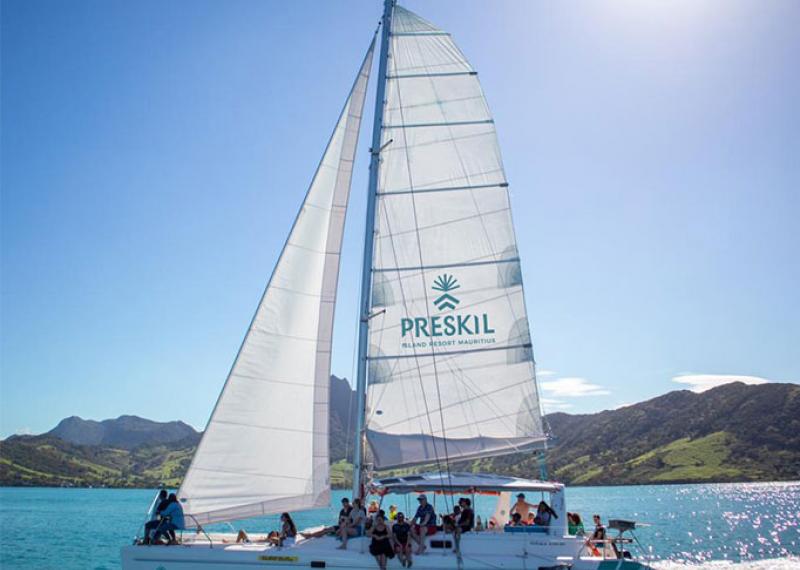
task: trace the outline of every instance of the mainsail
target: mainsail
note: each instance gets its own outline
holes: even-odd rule
[[[328,404],[332,331],[342,238],[357,142],[374,48],[373,40],[300,210],[178,494],[188,516],[187,523],[200,524],[292,510],[329,506]]]
[[[544,439],[520,266],[509,201],[508,188],[492,119],[476,74],[449,34],[398,5],[392,18],[381,151],[380,179],[377,193],[368,352],[367,434],[375,469],[489,456],[540,447]]]

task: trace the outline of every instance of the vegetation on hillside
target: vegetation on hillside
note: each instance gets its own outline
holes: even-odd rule
[[[789,384],[746,385],[730,384],[699,394],[682,390],[621,409],[585,415],[553,414],[547,418],[555,440],[546,458],[550,477],[574,485],[602,485],[655,483],[788,480],[800,478],[800,386]],[[98,423],[69,417],[68,429],[57,429],[40,436],[14,436],[0,443],[0,486],[83,486],[152,487],[162,484],[177,486],[189,465],[199,434],[175,422],[166,425],[126,416],[103,422],[105,442],[113,435],[115,445],[85,445],[66,440],[85,441],[87,437],[97,438]],[[331,404],[331,483],[336,487],[349,487],[352,477],[350,434],[354,410],[352,393],[346,381],[333,377]],[[525,477],[538,477],[538,457],[527,453],[453,464],[452,470],[492,472]],[[153,424],[170,426],[168,438],[160,429],[154,441],[143,440],[142,431],[153,431]]]

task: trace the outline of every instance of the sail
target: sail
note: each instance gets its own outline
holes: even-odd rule
[[[376,206],[368,353],[367,436],[376,469],[490,456],[540,447],[544,439],[520,266],[509,201],[508,188],[493,123],[477,75],[449,35],[399,5],[393,13],[383,126],[380,177]]]
[[[315,175],[178,494],[187,516],[187,524],[204,524],[286,511],[329,506],[328,404],[332,331],[342,238],[355,154],[374,46],[373,40]]]

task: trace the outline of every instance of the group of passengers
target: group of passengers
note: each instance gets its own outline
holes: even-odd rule
[[[168,544],[175,544],[177,539],[176,531],[185,529],[185,521],[182,507],[175,494],[175,493],[168,494],[166,490],[162,489],[159,493],[155,508],[152,512],[150,519],[145,525],[143,544],[162,544],[162,538],[166,538]]]
[[[392,504],[388,514],[373,500],[365,510],[362,500],[343,498],[337,526],[320,531],[318,535],[332,531],[342,541],[338,549],[346,550],[349,538],[367,536],[371,539],[369,550],[376,559],[381,570],[385,570],[387,561],[397,555],[402,565],[409,568],[413,565],[412,553],[421,554],[426,550],[425,538],[440,531],[457,536],[473,530],[482,530],[480,516],[476,519],[470,498],[461,497],[450,513],[441,515],[441,525],[437,525],[437,514],[424,493],[417,496],[418,506],[413,517],[409,519]],[[168,544],[176,544],[176,531],[185,529],[183,509],[175,494],[161,490],[150,520],[145,525],[144,544],[163,544],[162,538],[166,538]],[[524,494],[520,493],[510,511],[511,518],[506,527],[532,526],[547,527],[559,516],[544,500],[535,505],[527,502]],[[288,512],[280,516],[281,530],[272,532],[264,539],[255,542],[266,542],[279,546],[293,545],[298,534],[296,526]],[[586,543],[595,555],[606,541],[606,529],[596,513],[593,517],[595,528]],[[568,534],[575,536],[586,536],[584,526],[579,513],[567,512]],[[236,542],[251,542],[246,533],[240,529]],[[497,527],[493,517],[489,522],[488,528]]]
[[[371,537],[369,551],[376,559],[380,569],[385,569],[388,560],[396,556],[404,567],[410,568],[413,563],[412,554],[423,554],[426,549],[425,538],[441,531],[445,533],[458,534],[472,530],[475,525],[475,518],[470,498],[461,498],[451,512],[441,516],[442,525],[437,525],[437,516],[434,508],[424,493],[417,497],[418,505],[414,516],[410,519],[394,505],[390,505],[388,515],[374,500],[366,510],[361,500],[356,498],[351,503],[349,499],[343,498],[335,533],[342,542],[338,549],[346,549],[350,538],[365,536]]]
[[[517,494],[517,500],[510,510],[511,517],[506,526],[515,527],[530,526],[545,527],[549,527],[553,519],[558,517],[557,513],[543,500],[536,506],[526,501],[524,493]]]
[[[587,537],[583,522],[579,513],[567,512],[568,530],[568,534],[572,536],[586,537],[586,545],[592,555],[600,556],[607,543],[607,531],[605,525],[603,525],[599,514],[594,514],[592,518],[594,524],[594,528],[591,534]],[[617,555],[618,554],[616,545],[612,541],[611,546]]]

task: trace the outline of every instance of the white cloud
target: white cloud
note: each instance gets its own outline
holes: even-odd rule
[[[30,427],[23,427],[16,430],[16,435],[32,435],[32,431]]]
[[[546,369],[539,369],[541,370],[536,370],[536,376],[539,377],[548,377],[553,376],[557,373],[555,371]]]
[[[586,379],[577,377],[566,377],[553,380],[541,382],[542,390],[556,397],[575,397],[596,396],[609,395],[610,391],[598,385],[589,383]]]
[[[573,407],[573,405],[562,400],[547,398],[542,398],[541,403],[545,413],[548,413],[553,411],[569,409]]]
[[[699,393],[726,384],[734,382],[741,382],[745,384],[753,385],[764,384],[771,381],[760,377],[736,375],[702,374],[683,374],[672,378],[673,382],[689,385],[691,391]]]

